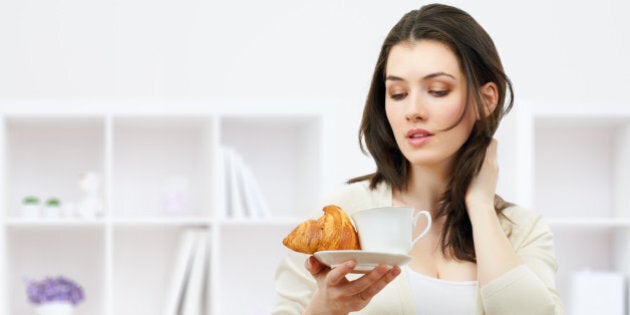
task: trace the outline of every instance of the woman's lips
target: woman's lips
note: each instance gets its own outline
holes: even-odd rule
[[[426,143],[430,140],[433,135],[433,134],[426,130],[417,128],[418,129],[412,129],[407,132],[406,137],[407,138],[410,145],[415,146],[420,146]]]

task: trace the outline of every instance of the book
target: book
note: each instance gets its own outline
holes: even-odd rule
[[[204,311],[204,293],[207,285],[206,276],[208,262],[207,255],[207,245],[208,247],[207,233],[202,231],[195,232],[196,238],[194,256],[191,267],[190,272],[186,286],[185,294],[180,315],[201,315]]]
[[[188,280],[195,250],[197,246],[197,237],[194,231],[190,230],[186,230],[181,234],[175,258],[174,270],[168,287],[168,291],[164,309],[164,315],[177,315],[180,313],[181,303],[185,294],[185,287]]]
[[[252,218],[256,218],[260,219],[269,218],[270,216],[269,210],[265,201],[264,196],[261,191],[259,184],[253,172],[249,166],[243,164],[241,172],[243,184],[243,195],[246,196],[246,205],[248,209],[248,212]]]
[[[226,196],[226,216],[233,219],[258,218],[269,218],[270,214],[258,182],[252,170],[238,153],[229,147],[223,147],[224,161]]]
[[[230,173],[231,167],[231,156],[230,149],[224,146],[219,150],[221,150],[223,165],[222,164],[224,186],[225,200],[225,218],[231,218],[232,216],[231,185],[231,177]]]
[[[230,148],[224,146],[223,151],[224,152],[226,187],[226,216],[235,219],[241,219],[245,217],[245,211],[241,196],[242,192],[239,186],[239,177],[238,173],[240,168],[237,154]]]

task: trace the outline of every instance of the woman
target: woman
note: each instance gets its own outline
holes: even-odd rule
[[[497,143],[492,137],[502,117],[512,106],[512,89],[492,40],[482,27],[467,13],[454,7],[434,4],[407,13],[392,29],[385,40],[374,73],[360,129],[360,136],[378,166],[375,173],[351,180],[346,188],[328,201],[350,212],[384,206],[409,206],[419,210],[428,209],[434,218],[431,230],[410,252],[411,262],[402,268],[381,265],[361,277],[346,277],[357,264],[354,260],[332,269],[320,264],[315,258],[291,252],[278,268],[276,282],[278,301],[274,314],[406,314],[560,314],[562,308],[554,283],[556,264],[553,252],[553,239],[548,227],[533,213],[505,202],[495,194],[498,172],[496,159]],[[425,227],[418,226],[416,233]]]

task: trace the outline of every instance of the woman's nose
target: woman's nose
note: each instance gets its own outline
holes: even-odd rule
[[[421,96],[419,93],[414,93],[409,99],[407,106],[406,113],[405,115],[407,120],[412,122],[425,120],[427,116],[426,108]]]

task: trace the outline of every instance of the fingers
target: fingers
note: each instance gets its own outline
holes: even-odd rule
[[[350,309],[355,311],[361,309],[378,293],[397,276],[401,273],[400,267],[396,266],[390,269],[386,265],[381,264],[365,275],[353,281],[348,281],[345,277],[354,267],[355,263],[351,261],[339,266],[330,271],[326,280],[327,287],[331,292],[331,297],[336,301],[345,301],[341,304],[347,305]]]
[[[499,171],[499,168],[497,156],[497,143],[496,139],[492,139],[486,150],[486,152],[484,160],[478,174],[473,178],[468,188],[465,198],[466,205],[470,215],[471,209],[484,208],[493,208]]]
[[[369,300],[382,290],[383,288],[399,275],[401,271],[399,266],[395,266],[389,270],[386,270],[382,277],[380,278],[365,289],[357,294],[362,300]]]
[[[356,267],[356,262],[351,260],[337,266],[333,269],[319,262],[314,256],[310,256],[305,262],[305,267],[311,274],[317,278],[321,276],[326,276],[326,281],[329,286],[334,286],[340,284],[344,280],[346,280],[346,275],[350,273]]]
[[[351,281],[346,276],[356,268],[356,262],[352,260],[343,263],[332,268],[327,267],[320,263],[313,257],[309,257],[305,263],[305,267],[316,279],[318,284],[318,288],[314,293],[311,305],[317,305],[318,309],[339,312],[346,313],[363,309],[375,295],[401,273],[400,267],[396,266],[390,269],[384,264],[379,265],[371,271],[357,279]]]
[[[346,280],[346,275],[352,271],[356,265],[356,261],[351,260],[343,263],[344,264],[339,265],[329,272],[327,276],[327,284],[330,286],[334,286],[340,284],[344,280]]]
[[[362,299],[369,299],[379,292],[400,273],[400,267],[396,266],[390,269],[385,264],[380,264],[367,274],[348,285],[347,293],[353,295],[360,295]]]
[[[324,270],[328,268],[327,267],[319,262],[314,256],[310,256],[305,262],[305,268],[314,276],[318,274]]]
[[[377,293],[396,277],[400,272],[400,267],[396,266],[390,269],[386,265],[381,264],[365,275],[354,281],[348,282],[346,276],[356,268],[356,262],[351,260],[337,266],[332,270],[318,262],[312,255],[305,263],[307,270],[313,275],[317,275],[323,270],[327,270],[326,281],[326,285],[330,287],[339,285],[343,283],[349,283],[345,290],[348,295],[355,295],[365,291],[370,298]],[[366,294],[361,297],[366,298]]]
[[[491,171],[497,171],[498,169],[497,152],[497,140],[493,138],[487,148],[485,157],[484,164],[488,166],[485,167],[489,167]]]

